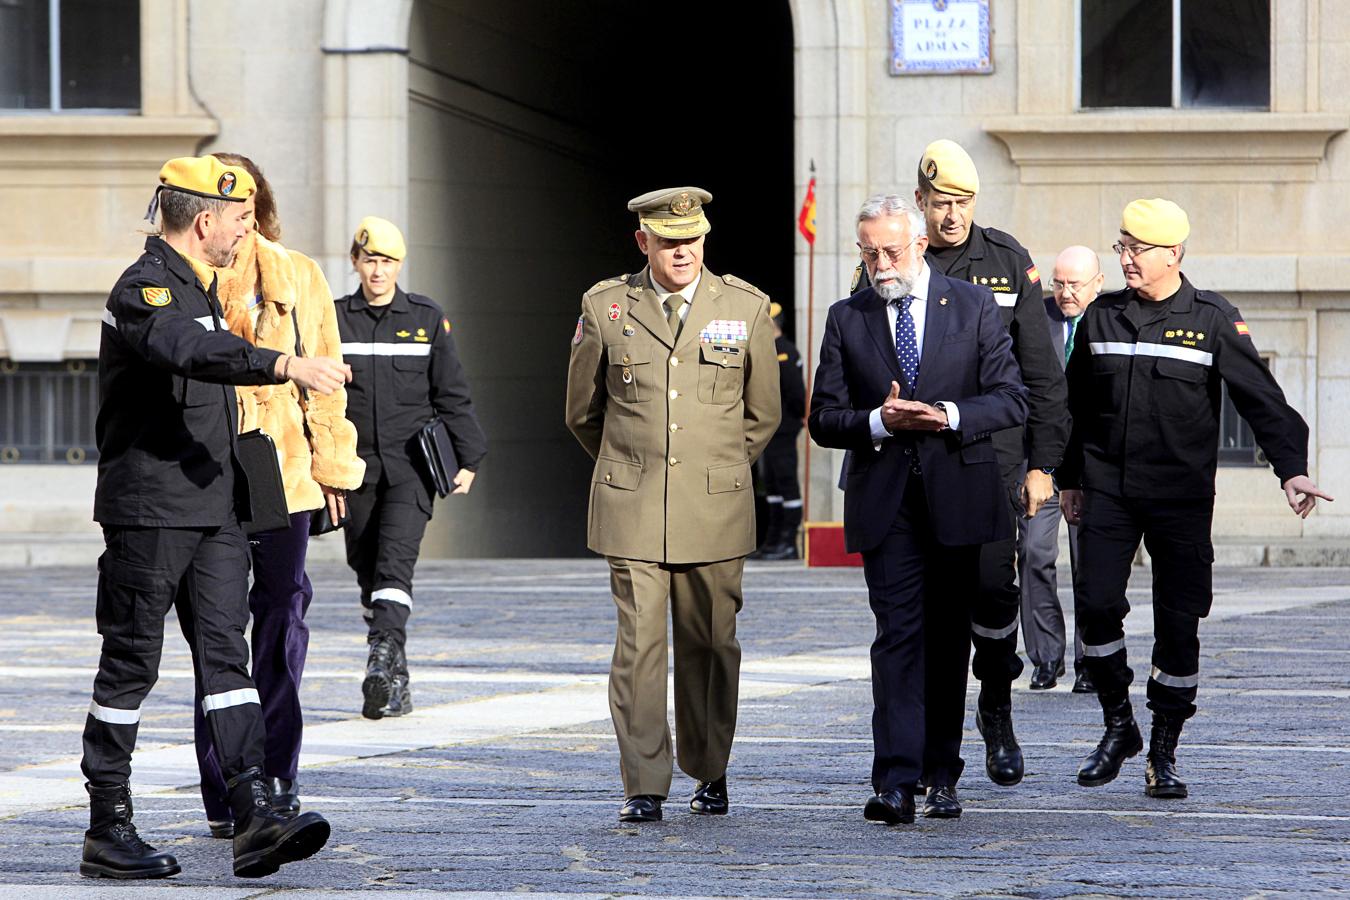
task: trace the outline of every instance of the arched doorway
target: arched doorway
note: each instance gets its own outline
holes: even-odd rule
[[[714,193],[707,263],[716,272],[734,272],[782,298],[794,295],[792,31],[786,2],[749,16],[732,4],[696,0],[681,7],[680,19],[704,26],[672,35],[666,7],[601,0],[565,4],[416,0],[409,28],[409,219],[414,267],[410,284],[446,305],[492,446],[481,481],[460,516],[442,516],[427,551],[452,555],[573,555],[583,553],[591,463],[561,422],[567,359],[581,293],[597,280],[640,268],[626,199],[657,187],[696,184]]]

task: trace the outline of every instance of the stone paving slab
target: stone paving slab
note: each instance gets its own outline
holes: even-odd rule
[[[354,588],[340,565],[318,565],[305,700],[310,735],[301,776],[305,803],[334,822],[334,838],[320,855],[255,884],[230,877],[228,844],[208,837],[192,779],[191,690],[186,649],[171,622],[162,679],[148,702],[136,764],[137,820],[149,840],[176,853],[185,872],[168,882],[116,885],[81,880],[75,871],[87,812],[77,804],[79,735],[98,646],[91,619],[93,573],[80,569],[12,572],[0,608],[0,810],[0,893],[32,900],[125,897],[385,896],[392,890],[451,897],[911,897],[915,896],[1110,897],[1314,896],[1350,893],[1350,571],[1330,569],[1217,571],[1215,612],[1203,625],[1200,713],[1186,725],[1179,757],[1193,797],[1165,804],[1142,795],[1142,755],[1111,785],[1089,790],[1072,781],[1078,763],[1100,734],[1096,700],[1067,691],[1029,692],[1024,675],[1015,696],[1017,731],[1027,757],[1027,778],[1016,788],[995,787],[983,775],[981,744],[968,714],[962,819],[890,829],[861,820],[870,756],[870,697],[866,653],[873,629],[860,572],[751,563],[740,633],[745,659],[738,737],[731,766],[732,815],[720,820],[693,817],[683,809],[693,783],[677,771],[664,823],[642,827],[617,824],[617,755],[603,700],[614,622],[602,561],[426,563],[420,569],[410,651],[418,712],[400,721],[369,723],[358,716],[364,647]],[[1129,643],[1136,671],[1146,671],[1150,613],[1147,571],[1135,572]]]

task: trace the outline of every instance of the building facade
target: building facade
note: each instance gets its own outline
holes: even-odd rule
[[[708,266],[748,278],[785,303],[804,354],[832,302],[845,295],[857,258],[851,217],[864,196],[880,190],[912,191],[919,152],[937,136],[959,140],[975,158],[982,178],[976,220],[1016,234],[1047,274],[1056,251],[1073,242],[1100,248],[1109,287],[1122,283],[1112,244],[1123,205],[1137,196],[1169,196],[1189,211],[1193,226],[1184,269],[1195,284],[1222,292],[1242,308],[1258,347],[1312,428],[1312,476],[1332,493],[1350,497],[1350,237],[1336,226],[1350,198],[1350,25],[1329,0],[1242,0],[1224,20],[1201,19],[1195,5],[1164,0],[989,0],[991,73],[892,75],[893,4],[885,0],[769,0],[751,5],[690,1],[678,31],[648,5],[606,0],[569,3],[396,0],[208,3],[203,0],[23,0],[0,8],[0,212],[10,229],[0,249],[0,532],[92,532],[94,368],[105,293],[144,241],[143,213],[163,159],[218,150],[242,152],[260,163],[278,194],[285,243],[320,260],[336,294],[356,287],[345,256],[356,221],[374,213],[404,224],[411,250],[403,285],[440,301],[453,322],[492,448],[473,495],[442,504],[425,546],[429,556],[582,554],[590,464],[560,422],[566,357],[581,293],[597,280],[640,267],[623,201],[655,187],[693,182],[713,191]],[[1289,514],[1274,479],[1235,419],[1225,433],[1216,536],[1243,540],[1350,537],[1350,506],[1324,505],[1306,523]],[[842,514],[835,454],[810,453],[810,518],[827,521]],[[794,219],[815,163],[818,238],[812,267]],[[935,14],[960,14],[971,3],[927,1]]]

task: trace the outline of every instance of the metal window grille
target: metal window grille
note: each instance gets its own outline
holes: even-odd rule
[[[1222,385],[1222,396],[1220,412],[1220,435],[1218,455],[1218,461],[1221,466],[1234,466],[1264,467],[1268,465],[1268,461],[1258,446],[1250,426],[1242,419],[1230,397],[1226,383]],[[1263,357],[1268,367],[1270,362],[1269,358]]]
[[[72,360],[62,363],[17,363],[0,359],[0,464],[80,464],[96,462],[95,422],[98,406],[97,362],[93,360]]]

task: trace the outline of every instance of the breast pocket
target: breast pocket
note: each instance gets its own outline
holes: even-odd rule
[[[1191,419],[1206,414],[1209,408],[1208,385],[1210,368],[1199,364],[1163,357],[1155,360],[1153,387],[1154,410],[1162,418]]]
[[[716,345],[704,342],[700,347],[699,382],[698,391],[700,402],[714,404],[729,404],[742,400],[744,385],[744,347],[732,345]]]
[[[1092,359],[1093,380],[1092,385],[1093,408],[1098,412],[1103,413],[1118,411],[1124,409],[1127,383],[1131,358],[1120,354],[1093,354]]]
[[[424,406],[429,404],[429,355],[395,355],[393,361],[394,381],[396,396],[400,404]]]
[[[607,359],[608,363],[606,377],[607,389],[610,395],[628,403],[646,402],[651,399],[653,382],[650,347],[626,344],[614,344],[607,348]]]

